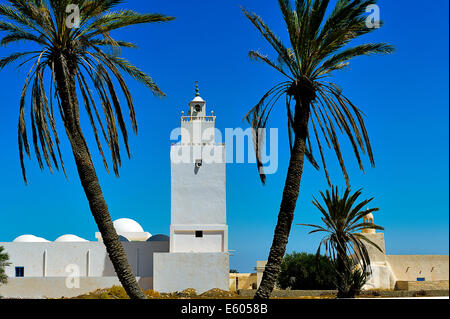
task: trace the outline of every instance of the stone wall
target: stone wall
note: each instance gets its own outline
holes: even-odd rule
[[[278,290],[276,289],[272,291],[271,297],[280,298],[288,298],[307,297],[311,297],[328,296],[337,294],[337,290]],[[253,297],[257,290],[241,289],[238,292],[240,296],[247,297]]]
[[[236,291],[238,289],[251,289],[256,288],[257,280],[257,274],[255,273],[230,273],[229,276],[229,285],[230,291]],[[237,289],[236,288],[237,285]]]
[[[422,290],[408,291],[404,290],[400,291],[388,290],[379,289],[373,290],[362,291],[359,297],[363,298],[372,297],[390,298],[421,297],[421,296],[436,297],[449,296],[449,291],[447,286],[447,289],[441,290]],[[337,294],[337,290],[273,290],[271,297],[278,298],[286,298],[319,297],[331,297]],[[256,290],[250,290],[240,289],[238,292],[240,296],[248,298],[252,298],[256,292]]]
[[[423,278],[427,281],[432,281],[449,280],[449,255],[387,255],[386,259],[390,266],[394,274],[397,281],[417,281],[417,278]]]
[[[395,287],[396,290],[420,291],[425,290],[423,291],[438,290],[449,290],[449,281],[447,280],[442,280],[438,281],[422,281],[424,282],[418,281],[397,281]]]

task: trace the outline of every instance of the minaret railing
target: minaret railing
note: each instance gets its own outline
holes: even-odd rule
[[[181,122],[190,122],[194,120],[200,120],[208,122],[215,122],[216,116],[181,116]]]

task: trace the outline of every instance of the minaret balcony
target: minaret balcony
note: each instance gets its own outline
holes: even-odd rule
[[[207,122],[215,122],[216,116],[181,116],[181,122],[190,122],[195,120],[199,120]]]

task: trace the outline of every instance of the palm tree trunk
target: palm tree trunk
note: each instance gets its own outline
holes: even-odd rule
[[[75,70],[64,64],[65,59],[61,59],[55,66],[55,78],[57,85],[57,90],[64,116],[64,123],[67,135],[72,147],[73,153],[81,183],[87,197],[91,211],[100,232],[108,254],[117,275],[122,285],[130,298],[141,299],[146,299],[145,295],[138,285],[135,277],[127,260],[125,251],[115,230],[96,174],[89,150],[81,130],[79,116],[78,101],[76,95],[76,91],[75,80],[73,74],[70,70]]]
[[[349,290],[349,286],[350,282],[348,282],[350,275],[348,267],[346,264],[347,255],[346,250],[338,246],[336,247],[337,255],[336,266],[337,276],[336,276],[338,292],[337,294],[337,298],[352,298],[351,293]],[[340,242],[344,242],[341,238]]]
[[[299,193],[300,183],[303,170],[304,159],[306,147],[306,140],[308,133],[308,125],[311,99],[302,99],[297,96],[295,110],[295,135],[294,144],[292,150],[284,189],[273,240],[268,259],[260,286],[255,295],[254,299],[268,299],[272,293],[280,271],[281,263],[285,253]]]

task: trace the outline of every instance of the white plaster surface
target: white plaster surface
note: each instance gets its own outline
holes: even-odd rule
[[[449,255],[385,255],[385,242],[383,233],[377,233],[367,234],[366,232],[365,236],[380,247],[383,253],[371,245],[365,244],[370,257],[371,263],[372,274],[364,288],[369,289],[377,288],[382,289],[394,289],[397,281],[408,281],[415,282],[419,278],[424,278],[425,282],[449,280]]]
[[[257,267],[256,265],[257,275],[257,286],[259,289],[259,286],[262,280],[262,278],[267,261],[257,261]]]
[[[449,280],[449,255],[387,255],[386,258],[392,269],[398,281],[416,281],[418,277],[425,278],[425,281],[432,281]]]
[[[0,243],[8,254],[11,265],[6,267],[5,271],[8,277],[15,277],[15,267],[24,267],[24,277],[64,277],[68,275],[66,268],[69,264],[78,266],[80,276],[101,277],[116,276],[114,269],[106,251],[104,244],[100,242],[78,242],[74,243],[60,242],[36,243],[19,243]],[[153,277],[153,252],[169,252],[169,241],[161,242],[122,242],[128,261],[133,271],[136,276]]]
[[[224,290],[229,290],[229,256],[225,253],[155,253],[154,258],[154,290],[161,292],[170,292],[181,291],[188,288],[194,288],[198,293],[202,293],[213,288],[218,288]]]
[[[226,167],[225,163],[207,163],[205,160],[200,168],[196,168],[195,161],[191,163],[171,163],[171,225],[188,224],[226,224]],[[172,152],[175,152],[182,147],[175,144],[172,148]],[[221,148],[225,155],[225,146],[215,146],[215,148]]]
[[[381,250],[381,251],[372,245],[369,244],[363,241],[369,254],[371,262],[374,263],[385,263],[386,261],[386,254],[385,256],[386,251],[385,244],[384,233],[364,233],[363,235],[378,246]]]
[[[228,226],[221,224],[217,225],[211,224],[203,225],[199,224],[197,225],[171,225],[171,230],[170,234],[171,238],[170,243],[170,252],[228,252]],[[196,231],[203,231],[203,237],[199,238],[195,236]]]
[[[173,244],[175,248],[172,252],[219,252],[224,251],[224,231],[203,231],[203,237],[199,238],[195,237],[195,231],[181,231],[175,231],[173,238]]]

